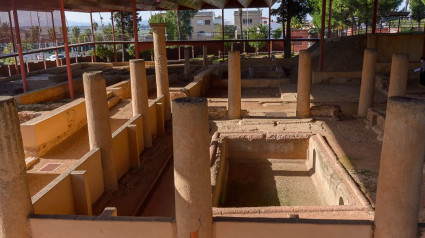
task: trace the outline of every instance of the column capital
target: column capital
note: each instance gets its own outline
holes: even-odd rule
[[[152,30],[158,30],[165,29],[166,27],[166,23],[151,23],[149,24]]]

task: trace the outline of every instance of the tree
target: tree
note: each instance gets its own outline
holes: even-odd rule
[[[49,41],[53,42],[54,40],[54,36],[53,38],[54,34],[54,29],[53,28],[49,28],[48,31],[48,33]]]
[[[40,27],[38,26],[31,26],[30,28],[30,32],[27,38],[27,40],[28,40],[32,43],[38,42],[40,35]]]
[[[411,14],[412,18],[418,22],[418,29],[420,26],[420,21],[425,18],[425,4],[420,0],[410,0],[410,6]]]
[[[196,10],[179,10],[178,13],[178,22],[180,39],[183,40],[187,40],[192,37],[193,28],[191,24],[191,19],[196,15],[198,11]]]
[[[234,25],[225,25],[224,28],[224,35],[229,37],[230,39],[234,39],[235,37],[235,32],[237,29],[238,28]],[[221,25],[219,25],[220,27],[221,28]],[[219,30],[221,31],[221,29]]]
[[[101,59],[105,59],[109,62],[111,57],[113,57],[113,51],[110,46],[100,45],[99,44],[96,48],[95,53],[96,51],[96,56],[100,58]]]
[[[121,34],[125,34],[132,35],[134,34],[133,21],[133,16],[131,12],[116,12],[118,13],[114,13],[115,29],[116,27],[115,31]],[[140,17],[138,12],[136,18],[137,21],[137,25],[139,25],[141,20],[142,20],[141,15]]]
[[[95,33],[97,31],[99,26],[97,22],[93,22],[93,29]]]
[[[151,16],[149,23],[166,23],[166,27],[167,37],[168,40],[186,40],[192,37],[193,28],[191,25],[191,20],[198,10],[176,10],[174,11],[167,11],[165,15],[160,13]]]
[[[117,12],[112,16],[114,17],[115,25],[115,30],[116,34],[121,34],[122,36],[123,37],[119,40],[126,40],[126,35],[131,35],[131,37],[134,33],[133,22],[133,17],[132,12]],[[122,61],[124,61],[125,60],[126,44],[122,44]],[[142,19],[137,13],[136,17],[137,25],[139,25]]]
[[[160,13],[159,13],[152,15],[149,21],[149,23],[166,23],[166,26],[167,40],[177,40],[178,38],[176,24],[176,16],[174,12],[175,11],[167,11],[165,15]]]
[[[79,27],[73,27],[72,30],[72,36],[77,40],[79,38],[80,34],[81,31]]]
[[[266,39],[267,37],[267,33],[266,35],[267,29],[268,28],[264,25],[260,24],[260,25],[250,27],[248,30],[248,35],[249,39]],[[258,55],[258,51],[266,45],[266,42],[264,41],[260,41],[254,42],[250,41],[249,44],[251,47],[255,48],[255,52],[257,56]]]
[[[373,4],[374,0],[333,0],[332,11],[332,19],[331,24],[334,25],[335,24],[344,25],[348,24],[353,26],[357,26],[363,23],[367,24],[370,23],[373,15]],[[386,16],[393,11],[397,11],[398,6],[400,5],[403,0],[380,0],[378,6],[378,16]],[[322,0],[310,0],[313,7],[312,17],[314,26],[319,29],[321,28],[321,12]],[[329,12],[328,6],[326,7],[327,17]],[[327,26],[327,20],[324,25]]]
[[[230,25],[225,25],[224,28],[224,39],[227,40],[233,39],[235,38],[235,34],[236,26]],[[215,32],[220,32],[220,34],[215,36],[213,39],[216,40],[221,40],[223,39],[222,28],[220,24],[216,24]],[[225,42],[224,44],[226,49],[228,49],[233,44],[230,42]]]
[[[298,19],[302,23],[308,14],[312,12],[313,8],[311,4],[311,0],[301,2],[301,1],[294,2],[293,0],[279,0],[280,6],[276,9],[271,9],[271,14],[277,16],[277,22],[282,24],[284,32],[285,30],[285,22],[286,24],[286,32],[284,35],[285,40],[284,41],[284,58],[291,58],[291,21],[293,17]]]
[[[2,22],[0,26],[0,42],[5,43],[7,43],[11,41],[11,39],[9,39],[10,35],[10,27],[8,23],[6,22]]]
[[[282,35],[282,28],[279,28],[275,30],[272,34],[273,39],[280,39],[280,38]]]

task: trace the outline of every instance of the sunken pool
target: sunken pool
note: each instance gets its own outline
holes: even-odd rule
[[[369,208],[369,204],[346,171],[339,163],[335,154],[322,136],[309,134],[283,134],[277,135],[249,133],[251,134],[221,134],[217,140],[215,157],[213,156],[211,169],[212,173],[213,199],[214,207],[220,210],[220,214],[249,211],[250,208],[262,208],[271,207],[275,210],[284,210],[291,206],[292,211],[296,208],[304,211],[310,209],[321,210],[325,207],[334,209],[351,210],[364,210]]]

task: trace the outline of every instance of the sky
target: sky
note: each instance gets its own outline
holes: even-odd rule
[[[90,25],[90,20],[89,13],[70,12],[66,12],[66,18],[69,25]],[[110,18],[111,14],[108,12],[105,13],[93,13],[93,21],[94,21],[100,24],[100,17],[102,17],[105,25],[112,23]],[[234,11],[237,11],[236,7],[235,9],[224,9],[224,15],[225,21],[229,21],[233,23],[234,19],[233,14]],[[140,13],[143,21],[149,20],[150,16],[160,11],[139,11],[139,15]],[[261,8],[263,17],[268,17],[269,12],[269,8]],[[221,9],[215,9],[213,10],[201,10],[204,11],[214,11],[216,16],[221,15]],[[277,3],[272,7],[277,9]],[[256,10],[256,8],[249,8],[249,10]],[[275,17],[272,17],[272,20],[275,20]],[[242,9],[245,10],[247,9]]]

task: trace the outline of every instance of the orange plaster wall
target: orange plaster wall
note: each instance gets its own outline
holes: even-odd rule
[[[249,238],[256,238],[260,237],[275,238],[289,237],[300,238],[347,238],[371,238],[372,229],[371,225],[357,225],[335,224],[321,224],[291,223],[265,223],[257,222],[259,223],[249,222],[214,222],[214,238],[234,238],[238,237]]]
[[[122,127],[113,133],[112,138],[112,143],[114,156],[117,175],[117,178],[120,178],[129,170],[130,166],[129,156],[130,156],[129,152],[128,133],[127,127],[128,126],[124,125]]]
[[[100,149],[95,149],[90,151],[83,157],[79,160],[75,166],[75,170],[82,170],[86,171],[86,175],[88,186],[89,184],[90,197],[93,204],[100,198],[104,191],[103,169],[102,169]]]
[[[61,175],[55,179],[48,185],[39,192],[32,197],[32,201],[34,210],[34,214],[74,214],[75,212],[72,189],[69,173]]]
[[[170,222],[148,221],[111,221],[81,220],[59,219],[46,219],[30,218],[30,225],[31,233],[33,238],[74,238],[79,237],[102,238],[133,237],[171,238],[175,237],[175,225]]]
[[[27,151],[34,152],[37,156],[42,156],[49,150],[64,140],[76,131],[86,125],[87,121],[86,116],[86,111],[85,102],[83,97],[56,109],[47,114],[41,116],[22,124],[21,125],[21,130],[24,147]]]

